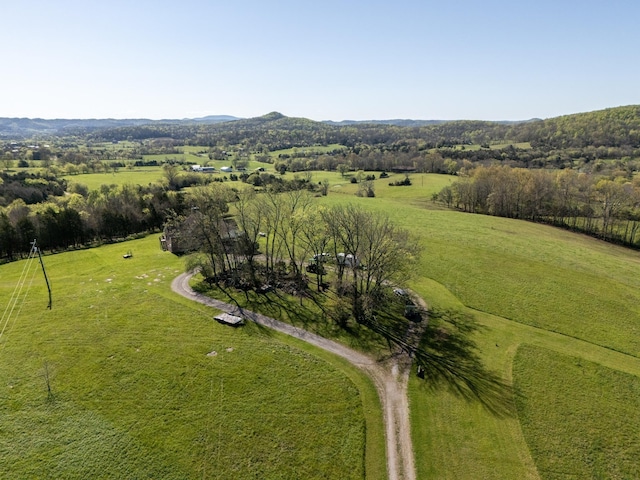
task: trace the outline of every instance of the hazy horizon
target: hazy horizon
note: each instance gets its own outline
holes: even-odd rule
[[[427,0],[324,2],[187,0],[178,4],[151,0],[99,2],[26,0],[1,4],[4,75],[0,79],[0,117],[58,119],[115,118],[181,119],[225,114],[249,119],[271,111],[320,121],[410,119],[514,121],[552,117],[640,103],[640,63],[638,59],[640,3],[624,0],[611,2],[571,1],[508,2],[503,0],[439,2]]]
[[[156,121],[169,120],[173,121],[188,120],[195,120],[210,117],[233,117],[237,119],[243,119],[258,118],[274,112],[279,113],[287,117],[304,118],[321,122],[342,122],[355,121],[359,122],[374,121],[389,121],[396,120],[419,121],[441,121],[445,122],[454,121],[483,121],[506,122],[520,122],[539,119],[555,118],[537,116],[519,119],[506,119],[488,120],[484,118],[454,118],[450,119],[434,118],[398,118],[400,117],[356,119],[351,118],[333,119],[312,119],[307,116],[289,115],[283,112],[279,112],[273,110],[251,117],[241,117],[237,115],[229,114],[206,114],[196,117],[189,117],[183,116],[175,117],[153,118],[149,116],[129,117],[99,117],[95,116],[81,117],[46,117],[38,116],[34,117],[16,116],[0,116],[0,118],[8,118],[51,121],[60,120],[113,120],[117,121],[130,120],[145,120]],[[586,113],[603,109],[563,113],[556,116],[563,116]],[[615,105],[617,106],[605,107],[605,109],[630,106],[634,105]]]

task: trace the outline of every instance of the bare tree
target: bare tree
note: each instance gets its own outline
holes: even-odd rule
[[[357,206],[349,205],[335,207],[327,211],[323,215],[333,242],[336,253],[338,276],[338,288],[348,292],[352,299],[352,314],[359,323],[371,321],[375,310],[380,306],[383,299],[382,290],[386,285],[400,283],[406,279],[410,271],[410,266],[419,252],[418,245],[411,237],[408,232],[395,226],[387,216],[365,210]]]
[[[302,225],[300,237],[300,241],[306,246],[306,250],[313,256],[316,278],[316,286],[318,291],[322,291],[323,279],[326,272],[324,264],[328,262],[327,253],[331,239],[328,229],[323,216],[323,211],[325,208],[316,204],[313,208],[306,212],[305,219]]]
[[[241,249],[239,253],[245,260],[248,266],[252,282],[255,282],[255,258],[257,254],[257,243],[263,229],[264,221],[260,207],[261,198],[257,198],[256,192],[252,189],[245,189],[238,194],[235,204],[237,214],[236,216],[239,229],[243,232],[243,236],[241,240]]]
[[[233,236],[233,226],[226,222],[224,218],[229,209],[228,204],[236,198],[234,192],[225,186],[218,184],[213,184],[203,187],[197,187],[190,191],[186,201],[191,204],[191,211],[182,224],[185,234],[194,239],[208,258],[208,265],[202,265],[207,275],[216,278],[218,274],[235,268],[237,261],[229,246]]]

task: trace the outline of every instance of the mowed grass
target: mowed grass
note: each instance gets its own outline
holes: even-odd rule
[[[445,176],[425,175],[425,183],[417,182],[407,187],[376,187],[376,198],[359,198],[355,196],[331,195],[322,200],[328,204],[354,202],[387,214],[399,225],[413,232],[423,245],[423,254],[413,273],[415,278],[425,277],[438,283],[463,305],[525,324],[564,334],[636,356],[640,354],[640,253],[556,228],[523,221],[443,210],[433,203],[429,192],[438,188],[445,182],[431,177],[452,178]]]
[[[326,204],[356,203],[386,213],[398,224],[414,233],[425,250],[406,283],[433,307],[458,309],[472,314],[483,328],[473,336],[485,365],[511,384],[514,376],[514,359],[522,344],[532,345],[608,369],[625,375],[613,377],[634,385],[640,374],[639,344],[640,318],[640,253],[553,228],[520,221],[446,211],[431,202],[431,195],[454,179],[443,175],[412,175],[412,187],[388,187],[389,180],[375,180],[376,198],[359,198],[354,195],[358,187],[336,173],[314,172],[314,182],[328,177],[332,186],[329,196],[319,200]],[[531,415],[529,426],[521,423],[515,395],[507,393],[499,400],[512,409],[500,417],[488,411],[480,401],[466,401],[445,388],[434,388],[412,375],[409,385],[413,437],[418,479],[478,479],[547,478],[552,459],[574,455],[573,443],[581,441],[581,430],[566,428],[556,430],[558,450],[535,450],[527,432],[545,430],[539,416]],[[596,386],[597,380],[578,385],[566,381],[565,404],[582,412],[598,411],[599,418],[582,417],[584,429],[597,430],[614,423],[619,410],[615,408],[617,393],[603,383],[604,404],[580,391],[585,385]],[[35,342],[24,341],[23,350],[31,365],[31,391],[39,393],[42,404],[48,406],[42,373],[44,359],[52,363],[51,356],[38,356]],[[153,290],[175,303],[158,303],[165,313],[173,308],[180,319],[184,309],[199,312],[180,326],[190,324],[203,311],[169,293],[166,287]],[[536,362],[536,373],[562,385],[565,373],[574,371],[562,362],[552,364]],[[31,310],[30,331],[38,331],[40,310]],[[211,391],[220,391],[219,377],[212,375]],[[376,443],[367,441],[367,475],[376,468],[369,469],[370,447]],[[7,369],[4,348],[0,346],[0,366]],[[600,464],[616,461],[614,456],[598,456]],[[222,329],[220,334],[249,335],[249,330],[228,332]],[[353,373],[338,369],[358,386]],[[591,469],[583,460],[575,472]],[[555,404],[541,399],[551,414]],[[221,349],[211,342],[201,350]],[[45,292],[41,289],[42,311],[46,303]],[[14,375],[1,378],[14,379],[19,368],[13,364]],[[177,377],[178,373],[165,365],[164,369]],[[56,361],[54,370],[59,376],[60,363]],[[0,267],[0,282],[7,266]],[[544,397],[544,386],[535,396]],[[119,259],[126,249],[112,255]],[[384,477],[384,470],[378,466],[379,477]],[[632,461],[626,471],[635,472]],[[115,302],[104,302],[106,310]],[[167,325],[157,319],[153,325]],[[378,445],[378,458],[384,455]],[[367,390],[359,386],[362,397]]]
[[[212,321],[213,311],[170,292],[169,283],[183,269],[181,260],[160,250],[156,237],[92,249],[44,257],[53,290],[53,309],[47,310],[47,293],[37,263],[32,264],[34,278],[24,303],[20,299],[0,337],[0,470],[5,478],[363,478],[384,478],[384,468],[380,426],[377,441],[368,442],[370,425],[381,421],[373,387],[355,369],[325,353],[253,325],[231,330]],[[5,307],[26,262],[22,261],[0,266],[0,299]],[[48,391],[44,373],[48,372],[51,395]],[[121,258],[130,249],[134,258]]]
[[[640,377],[610,369],[582,359],[559,354],[549,350],[524,344],[518,350],[514,364],[514,383],[517,394],[518,412],[524,434],[542,478],[550,480],[572,478],[616,478],[625,479],[640,478],[640,435]]]
[[[162,167],[134,167],[133,169],[125,168],[120,168],[117,172],[80,174],[68,176],[64,177],[69,184],[74,183],[82,184],[86,186],[91,190],[97,190],[103,185],[117,185],[134,184],[145,185],[159,183],[164,177]]]
[[[472,314],[482,328],[473,336],[484,364],[510,384],[512,380],[513,359],[521,344],[526,343],[591,362],[632,378],[640,378],[640,288],[640,253],[555,228],[514,220],[448,211],[430,203],[430,190],[435,192],[444,180],[424,176],[424,186],[415,180],[412,186],[386,188],[376,179],[376,198],[365,198],[331,193],[322,201],[328,204],[353,202],[387,214],[398,224],[414,233],[423,247],[423,254],[406,283],[433,307],[458,309]],[[499,400],[512,409],[509,414],[498,416],[487,410],[479,400],[467,401],[446,388],[434,388],[412,375],[409,385],[412,427],[418,479],[478,479],[547,478],[545,453],[532,455],[524,436],[513,394],[483,400]],[[594,398],[582,394],[580,387],[564,390],[565,402],[582,411],[594,411]],[[598,403],[600,419],[583,418],[585,429],[599,429],[601,424],[615,422],[616,409],[608,410]],[[554,431],[561,446],[581,441],[579,430],[560,428]],[[565,373],[542,363],[536,367],[541,375],[562,383]],[[554,409],[554,404],[545,400],[542,388],[538,398],[547,409]],[[556,452],[562,458],[572,455],[572,449]]]

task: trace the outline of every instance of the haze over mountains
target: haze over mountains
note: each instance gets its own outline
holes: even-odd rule
[[[140,119],[62,119],[18,118],[0,117],[0,136],[26,136],[36,134],[45,134],[58,135],[80,130],[86,132],[99,129],[129,126],[137,126],[153,124],[212,124],[237,120],[238,117],[226,115],[212,115],[198,118],[168,119],[157,120],[138,118]]]
[[[148,119],[56,119],[0,118],[0,139],[22,139],[38,137],[54,137],[77,136],[93,141],[143,140],[157,138],[170,138],[179,143],[186,142],[196,145],[235,145],[244,144],[246,148],[255,148],[259,151],[266,146],[271,150],[295,147],[336,144],[351,147],[361,143],[371,145],[421,145],[425,148],[452,145],[528,142],[532,145],[549,149],[566,148],[607,147],[624,148],[620,156],[638,157],[636,150],[640,148],[640,105],[631,105],[583,113],[573,114],[541,120],[535,119],[511,122],[468,120],[410,120],[406,119],[328,122],[320,122],[305,118],[289,117],[275,111],[259,117],[241,118],[225,115],[215,115],[197,118],[152,120]]]
[[[91,131],[108,128],[124,127],[160,124],[181,125],[199,124],[203,125],[242,120],[246,119],[229,115],[210,115],[206,117],[174,119],[161,119],[157,120],[142,118],[118,119],[111,118],[101,119],[96,118],[88,119],[53,119],[31,118],[0,117],[0,137],[20,137],[38,134],[61,135],[71,133],[87,133]],[[391,125],[409,127],[417,127],[443,124],[453,120],[385,119],[375,120],[344,120],[340,121],[326,120],[319,122],[335,126],[343,126],[361,124]],[[502,121],[493,123],[508,124],[521,123],[538,120],[537,119],[518,121]],[[281,115],[275,111],[271,113]]]

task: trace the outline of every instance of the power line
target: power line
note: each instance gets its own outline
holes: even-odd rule
[[[0,320],[1,329],[0,330],[0,339],[1,339],[13,317],[13,313],[19,300],[35,257],[35,253],[32,248],[23,268],[20,276],[6,306],[1,319]],[[26,291],[19,309],[18,314],[21,310],[27,295],[29,289],[31,285],[31,282]],[[13,319],[17,318],[17,314]]]

